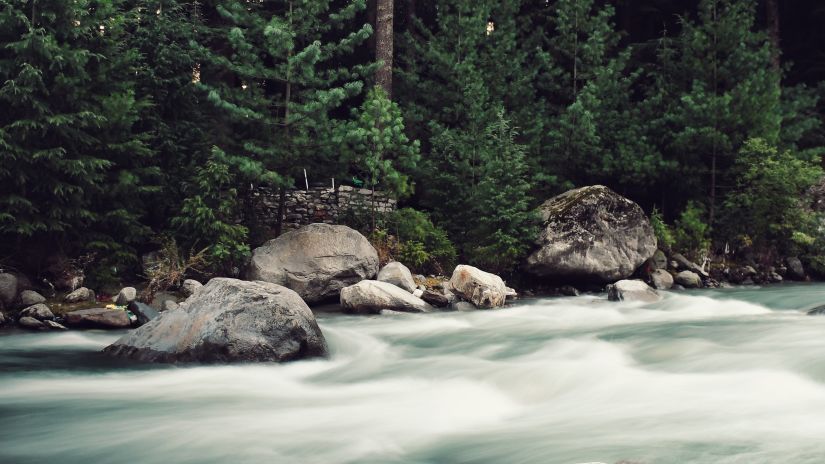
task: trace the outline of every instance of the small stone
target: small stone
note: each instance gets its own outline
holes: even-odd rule
[[[621,280],[613,284],[607,285],[608,299],[611,301],[636,301],[650,303],[660,301],[661,297],[656,291],[640,280]]]
[[[415,297],[421,298],[423,296],[424,292],[425,291],[420,288],[416,288],[412,293]]]
[[[115,304],[118,305],[123,306],[127,305],[136,299],[137,295],[137,290],[133,287],[125,287],[120,290],[115,300]]]
[[[699,275],[692,271],[688,270],[684,270],[676,274],[674,278],[674,282],[686,288],[702,288],[702,281]]]
[[[420,298],[435,307],[441,308],[446,307],[450,305],[450,301],[447,296],[441,293],[436,292],[431,290],[428,290],[423,292]]]
[[[24,307],[28,307],[34,305],[45,302],[46,298],[37,292],[32,290],[25,290],[20,293],[18,298],[20,306]]]
[[[68,330],[67,327],[66,327],[61,324],[54,321],[48,320],[42,322],[48,328],[54,330]]]
[[[674,283],[674,278],[669,272],[664,269],[659,268],[650,273],[650,280],[652,285],[655,289],[662,290],[670,290]]]
[[[172,300],[164,300],[162,304],[162,311],[170,311],[176,309],[177,309],[181,306],[178,303]]]
[[[199,281],[192,279],[186,279],[182,284],[181,288],[181,292],[186,298],[192,295],[199,289],[203,286]]]
[[[91,302],[95,302],[95,293],[91,290],[85,287],[81,287],[68,294],[64,299],[64,302],[68,303]]]
[[[40,320],[49,320],[54,318],[54,315],[50,309],[44,304],[40,303],[28,307],[22,310],[20,314],[23,317],[29,317],[34,318]]]

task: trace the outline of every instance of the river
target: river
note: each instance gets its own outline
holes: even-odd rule
[[[502,310],[418,315],[402,314],[362,317],[319,314],[319,322],[331,349],[331,358],[293,363],[199,367],[135,366],[103,357],[98,351],[120,335],[109,332],[16,333],[0,337],[0,463],[159,463],[415,463],[563,464],[628,462],[649,464],[720,463],[825,463],[825,317],[805,316],[804,310],[825,303],[825,284],[669,293],[662,302],[651,305],[606,302],[602,296],[531,300]]]

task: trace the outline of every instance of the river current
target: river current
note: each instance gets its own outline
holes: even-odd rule
[[[121,334],[109,332],[16,333],[0,336],[0,463],[159,463],[370,463],[611,464],[758,463],[820,464],[825,462],[825,317],[805,316],[805,310],[825,303],[825,284],[671,293],[657,304],[610,303],[598,295],[525,301],[505,309],[464,313],[388,314],[372,317],[319,314],[319,323],[330,345],[331,358],[293,363],[194,367],[138,366],[106,358],[98,352]]]

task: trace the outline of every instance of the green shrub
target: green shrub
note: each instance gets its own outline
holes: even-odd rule
[[[651,212],[650,219],[651,224],[658,242],[658,247],[661,249],[668,250],[674,246],[676,240],[670,226],[665,223],[661,213],[655,206]]]
[[[397,238],[398,246],[396,258],[407,266],[423,272],[429,272],[440,273],[449,272],[455,264],[457,251],[444,230],[434,225],[427,214],[410,208],[403,208],[387,215],[384,219],[384,227]]]
[[[701,204],[690,201],[682,212],[679,219],[675,223],[674,244],[676,249],[687,255],[692,259],[696,259],[708,253],[710,247],[709,230],[709,226],[703,219],[705,215],[705,209]]]

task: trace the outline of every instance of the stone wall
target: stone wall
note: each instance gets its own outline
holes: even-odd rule
[[[374,198],[371,190],[347,186],[338,186],[334,189],[325,186],[306,189],[296,189],[287,191],[285,205],[284,230],[295,229],[307,224],[319,222],[333,224],[339,223],[351,215],[365,216],[371,214],[373,201],[375,202],[375,209],[378,214],[388,213],[396,209],[397,201],[385,192],[376,191]],[[278,191],[260,186],[254,193],[256,222],[266,235],[272,236],[277,222],[279,202]]]

